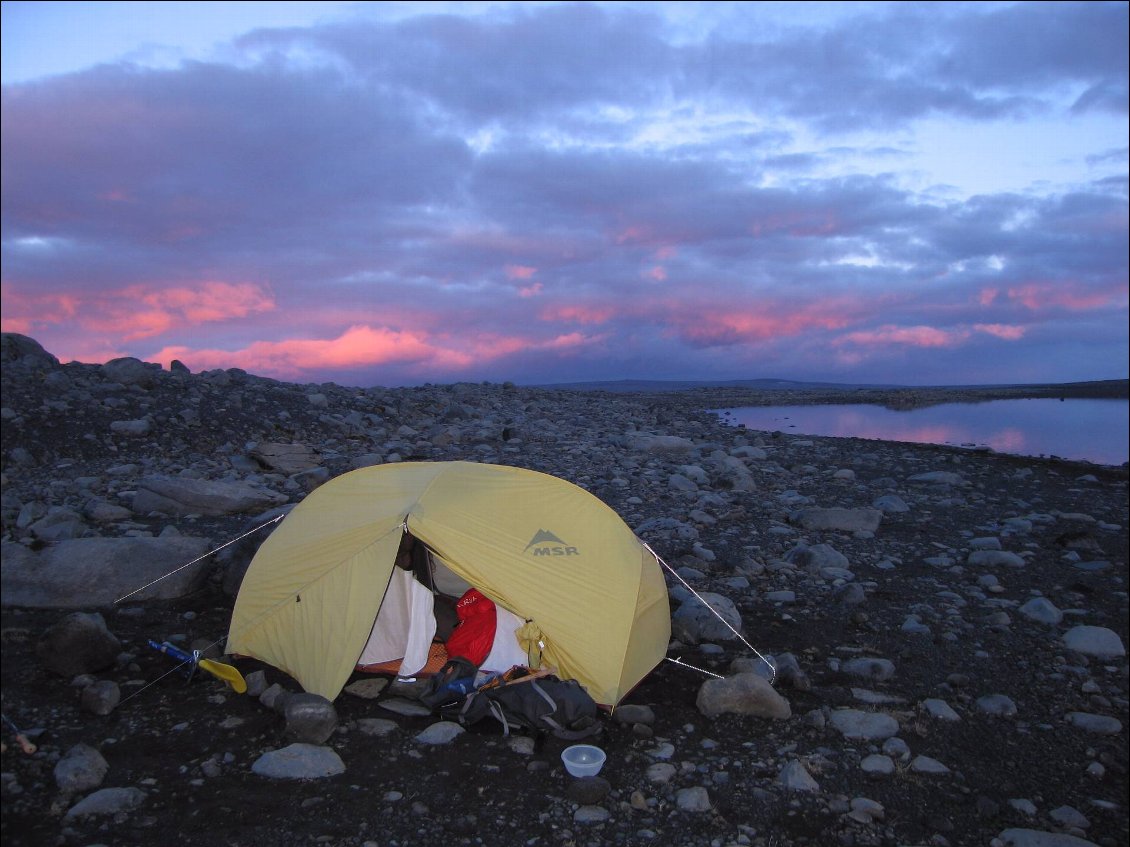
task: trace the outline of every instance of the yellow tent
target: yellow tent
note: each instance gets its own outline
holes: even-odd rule
[[[340,693],[366,646],[392,578],[397,553],[406,533],[424,544],[434,560],[500,606],[528,622],[521,632],[524,643],[561,677],[577,679],[598,703],[615,705],[664,658],[670,635],[670,611],[665,583],[658,562],[610,507],[588,492],[562,479],[520,468],[464,462],[385,464],[353,471],[322,485],[292,510],[261,547],[249,567],[237,597],[228,640],[229,653],[258,658],[288,673],[307,690],[332,700]]]

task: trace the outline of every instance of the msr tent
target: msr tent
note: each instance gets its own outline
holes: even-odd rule
[[[409,463],[373,466],[347,473],[319,487],[292,510],[256,553],[238,593],[228,639],[229,653],[257,658],[288,673],[308,691],[334,700],[357,666],[404,658],[401,673],[414,673],[421,668],[442,601],[472,586],[500,610],[495,649],[530,660],[522,664],[552,667],[560,677],[577,679],[597,702],[613,707],[664,658],[670,635],[670,607],[660,564],[611,508],[590,493],[562,479],[527,469],[465,462]]]

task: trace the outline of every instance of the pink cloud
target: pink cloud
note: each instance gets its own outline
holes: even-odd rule
[[[1103,290],[1080,291],[1078,286],[1072,283],[1030,283],[1009,288],[1008,297],[1023,304],[1027,308],[1034,311],[1050,308],[1061,308],[1073,311],[1087,311],[1106,307],[1116,300],[1117,293]],[[1125,286],[1121,290],[1122,299],[1125,300]]]
[[[528,298],[536,296],[541,293],[543,287],[542,283],[538,282],[531,285],[519,288],[518,292],[520,297],[524,298]]]
[[[658,249],[655,254],[655,258],[660,261],[668,261],[676,257],[678,250],[676,246],[672,245],[665,245]]]
[[[665,281],[667,278],[667,272],[664,267],[657,265],[649,270],[645,275],[654,281],[659,282]]]
[[[981,290],[979,297],[980,304],[984,306],[988,306],[995,302],[999,293],[998,289],[994,288],[986,288]]]
[[[718,306],[690,306],[685,303],[668,303],[663,307],[668,313],[665,321],[671,324],[680,336],[693,343],[706,346],[725,345],[762,341],[782,337],[794,336],[813,329],[840,329],[849,322],[850,309],[837,307],[835,303],[830,302],[793,308],[780,303],[763,306],[735,305],[729,308]]]
[[[975,324],[974,329],[994,336],[1006,340],[1019,340],[1025,336],[1027,329],[1021,326],[998,324]]]
[[[949,347],[957,345],[969,337],[968,330],[947,331],[927,326],[902,327],[891,325],[886,325],[874,330],[852,332],[844,336],[838,343],[850,343],[863,346],[881,346],[896,345],[928,348]]]
[[[525,266],[521,265],[507,264],[504,269],[507,278],[514,280],[515,279],[527,280],[533,277],[537,271],[537,267]]]
[[[557,305],[547,307],[540,312],[539,318],[544,321],[561,321],[585,324],[600,324],[605,323],[612,319],[617,313],[616,309],[610,306],[602,306],[582,304],[575,304],[571,305]]]
[[[446,368],[464,368],[473,362],[473,358],[465,353],[432,345],[423,334],[362,326],[352,326],[335,339],[289,339],[278,341],[257,341],[240,350],[232,351],[209,349],[194,350],[183,346],[166,347],[155,356],[156,360],[166,365],[177,358],[194,370],[237,367],[254,373],[285,378],[295,378],[310,370],[335,369],[394,363],[424,363]]]

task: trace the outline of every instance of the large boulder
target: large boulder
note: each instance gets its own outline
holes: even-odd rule
[[[70,677],[98,672],[114,664],[121,650],[121,643],[108,629],[101,614],[76,612],[65,617],[47,630],[36,645],[36,655],[50,670],[64,677]]]
[[[15,333],[1,333],[0,338],[0,363],[6,366],[14,365],[32,369],[52,369],[59,366],[59,360],[53,355],[49,353],[37,342],[29,337]]]
[[[186,515],[191,514],[211,516],[257,512],[286,503],[286,496],[258,488],[244,482],[213,481],[179,477],[151,476],[139,481],[133,502],[134,513],[145,514],[154,511],[174,515]]]
[[[5,606],[49,608],[75,608],[107,606],[139,589],[144,589],[129,597],[131,601],[171,599],[185,595],[199,588],[210,566],[208,560],[194,561],[208,553],[211,544],[207,539],[185,536],[161,537],[87,538],[66,540],[37,552],[15,542],[4,542],[0,548],[0,601]]]

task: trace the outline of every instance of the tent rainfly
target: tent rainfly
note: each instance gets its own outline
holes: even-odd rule
[[[657,560],[610,507],[582,488],[559,478],[522,468],[465,462],[410,462],[369,467],[349,472],[322,485],[292,510],[260,548],[249,567],[236,599],[228,640],[229,653],[257,658],[288,673],[309,692],[334,700],[362,660],[380,660],[372,651],[393,651],[383,659],[405,657],[411,628],[421,631],[420,606],[431,614],[431,597],[472,586],[518,623],[513,635],[530,666],[552,666],[560,677],[577,679],[597,702],[613,707],[665,657],[670,635],[670,610],[665,582]],[[415,603],[402,584],[410,572],[396,567],[397,557],[408,537],[426,549],[432,581],[425,604]],[[435,633],[435,615],[422,626],[424,632]]]

